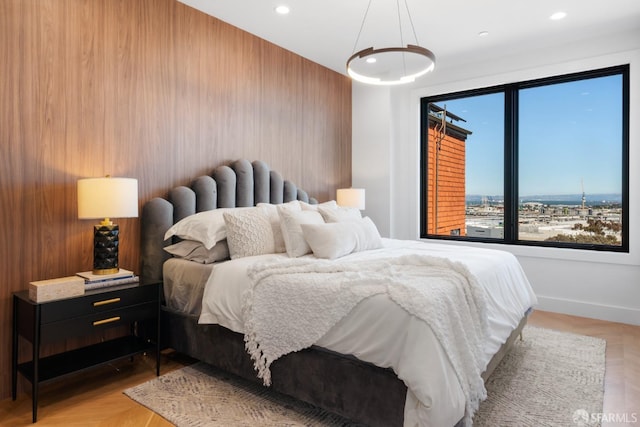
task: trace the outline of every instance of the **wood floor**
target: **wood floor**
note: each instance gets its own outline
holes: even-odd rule
[[[132,362],[124,361],[50,383],[41,386],[37,426],[100,426],[148,427],[171,426],[167,421],[125,396],[122,390],[154,378],[154,360],[144,356],[136,359]],[[531,325],[602,338],[607,341],[604,409],[604,414],[626,414],[629,420],[634,413],[640,425],[640,327],[545,312],[535,311],[529,321]],[[21,393],[15,402],[10,399],[0,401],[0,426],[31,426],[31,402],[29,394]],[[165,373],[193,362],[192,360],[171,352],[163,353],[161,373]],[[602,427],[631,425],[604,421]]]

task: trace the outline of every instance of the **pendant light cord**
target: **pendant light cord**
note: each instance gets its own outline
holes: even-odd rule
[[[400,0],[396,0],[398,22],[398,24],[400,36],[400,47],[404,47],[403,35],[402,30],[402,25],[400,13]],[[402,59],[403,71],[405,75],[407,74],[406,67],[406,61],[404,53],[401,55]],[[405,6],[406,4],[406,0],[405,1]]]
[[[352,54],[356,52],[356,50],[366,19],[371,3],[372,0],[369,0],[365,13],[363,17],[361,25],[353,48]]]
[[[414,37],[417,46],[420,46],[415,29],[411,16],[407,3],[407,0],[404,1],[407,13],[411,27]]]
[[[396,1],[397,11],[398,25],[400,36],[400,47],[404,47],[403,35],[402,30],[402,25],[401,21],[399,0]],[[406,4],[406,0],[405,1],[405,6]]]
[[[405,47],[403,36],[400,9],[400,0],[396,0],[397,8],[398,25],[400,34],[400,46]],[[418,41],[417,36],[410,12],[408,7],[407,0],[404,0],[404,4],[413,35],[416,41],[416,45],[419,46],[419,42]],[[402,56],[403,68],[406,75],[406,61],[404,53]]]
[[[360,28],[353,47],[352,54],[356,52],[357,46],[364,27],[365,22],[369,12],[372,0],[368,0],[368,4],[363,17]],[[418,40],[417,35],[413,21],[408,7],[407,0],[403,0],[413,35],[416,42],[416,45],[420,45]],[[397,0],[397,10],[398,24],[400,35],[400,46],[403,47],[404,45],[402,29],[402,25],[401,21],[399,0]]]

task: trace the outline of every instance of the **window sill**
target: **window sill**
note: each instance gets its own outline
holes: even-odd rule
[[[585,250],[570,248],[562,248],[542,247],[519,245],[512,245],[496,243],[491,243],[468,241],[431,239],[423,238],[419,240],[434,242],[439,242],[446,244],[481,247],[507,251],[517,256],[535,258],[559,260],[584,262],[604,264],[611,264],[635,266],[640,266],[640,260],[638,256],[631,253],[613,252]]]

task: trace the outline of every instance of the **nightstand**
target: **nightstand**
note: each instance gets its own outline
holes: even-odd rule
[[[38,303],[29,299],[28,290],[13,293],[12,397],[15,401],[17,392],[17,373],[21,373],[32,385],[32,408],[33,422],[37,421],[38,384],[60,377],[145,352],[155,352],[156,360],[156,375],[159,375],[160,361],[160,295],[163,282],[138,283],[91,290],[80,296]],[[57,342],[71,338],[85,336],[120,325],[130,325],[129,335],[41,358],[39,349],[42,344]],[[18,364],[18,336],[21,336],[32,344],[32,360]],[[141,333],[143,323],[146,334]]]

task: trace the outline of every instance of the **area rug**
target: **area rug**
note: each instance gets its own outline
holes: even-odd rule
[[[598,417],[591,415],[602,413],[606,341],[600,339],[527,326],[524,331],[524,340],[517,340],[512,350],[503,360],[486,383],[488,396],[474,417],[474,426],[484,427],[505,426],[596,426]],[[197,363],[162,376],[124,391],[126,395],[180,427],[233,426],[351,426],[357,425],[337,415],[274,392],[260,385],[231,376],[203,363]]]

